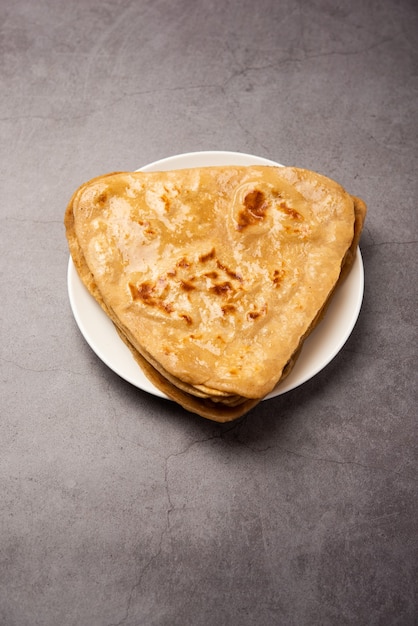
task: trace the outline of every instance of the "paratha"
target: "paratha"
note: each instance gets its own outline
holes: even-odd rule
[[[244,414],[259,402],[291,371],[306,338],[319,322],[336,287],[351,269],[366,213],[364,202],[345,191],[339,184],[318,173],[292,167],[256,166],[215,166],[162,172],[119,172],[100,176],[82,185],[74,194],[66,210],[65,223],[70,252],[81,279],[112,321],[144,371],[156,387],[190,411],[217,421],[228,421]]]

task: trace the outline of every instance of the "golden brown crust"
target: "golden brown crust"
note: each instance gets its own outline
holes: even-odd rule
[[[156,387],[187,409],[216,421],[229,421],[245,413],[290,373],[305,340],[322,318],[333,292],[351,269],[366,212],[366,206],[360,199],[350,196],[335,182],[305,169],[257,167],[204,168],[166,173],[118,173],[99,177],[81,186],[72,197],[65,214],[65,225],[71,256],[81,279],[111,319],[143,370]]]

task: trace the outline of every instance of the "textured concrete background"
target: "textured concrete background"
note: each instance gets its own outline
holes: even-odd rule
[[[1,297],[0,622],[3,626],[363,625],[416,624],[417,506],[416,437],[417,311],[418,4],[413,0],[220,1],[216,0],[0,0]],[[326,173],[366,200],[370,210],[361,246],[365,267],[365,298],[360,318],[346,346],[328,367],[302,387],[259,406],[240,422],[224,426],[213,424],[132,387],[107,368],[84,342],[70,311],[66,281],[68,254],[62,221],[69,195],[86,179],[109,171],[138,168],[153,160],[181,152],[222,149],[246,152]]]

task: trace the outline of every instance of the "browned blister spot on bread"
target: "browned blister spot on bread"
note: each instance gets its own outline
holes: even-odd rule
[[[247,193],[244,199],[244,207],[238,214],[237,228],[240,232],[247,227],[254,224],[259,223],[264,219],[268,208],[268,204],[264,193],[258,189],[254,189],[253,191]]]
[[[133,301],[140,301],[147,306],[157,308],[170,315],[175,310],[171,303],[166,302],[165,293],[168,290],[164,290],[162,293],[157,289],[156,284],[149,281],[145,281],[136,285],[129,282],[129,288]]]
[[[288,216],[293,219],[298,220],[302,220],[304,219],[302,215],[298,211],[293,208],[288,206],[284,201],[279,204],[279,208]]]

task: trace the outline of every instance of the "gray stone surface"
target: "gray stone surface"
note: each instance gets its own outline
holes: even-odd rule
[[[0,623],[5,626],[119,626],[410,625],[416,623],[417,493],[416,451],[417,309],[418,6],[414,0],[330,0],[298,1],[138,0],[0,0],[1,298]],[[69,305],[66,281],[68,253],[61,219],[72,190],[88,178],[113,170],[137,168],[156,159],[188,151],[221,149],[246,152],[326,173],[366,200],[370,209],[361,245],[365,268],[365,295],[361,315],[349,342],[327,368],[300,388],[262,404],[237,424],[215,425],[129,385],[106,367],[88,347],[76,326]]]

